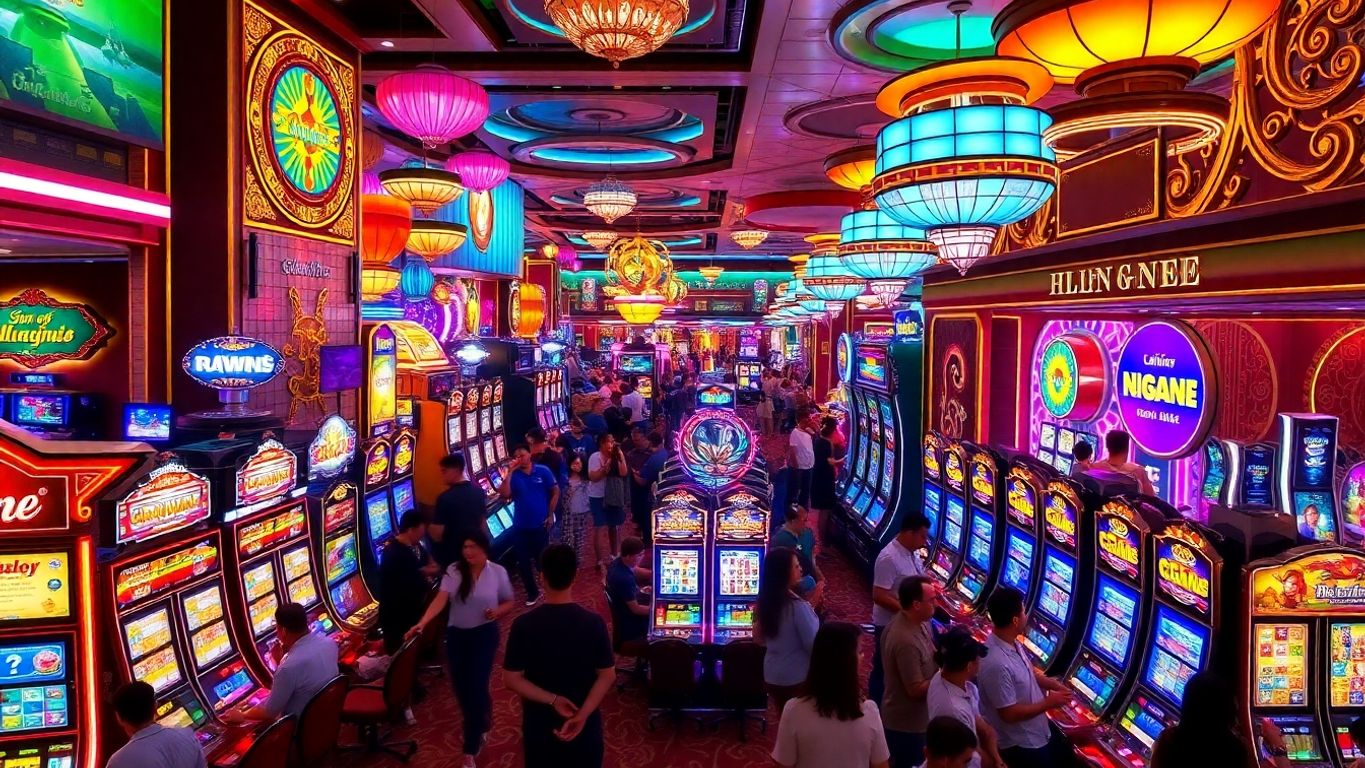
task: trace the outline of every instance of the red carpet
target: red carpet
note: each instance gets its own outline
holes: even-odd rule
[[[611,691],[602,705],[607,749],[606,768],[733,768],[771,765],[770,753],[777,728],[777,712],[770,710],[767,734],[761,733],[756,724],[750,724],[748,743],[738,741],[736,725],[729,723],[699,730],[697,724],[685,722],[676,728],[665,720],[652,732],[645,727],[648,716],[645,692],[638,684],[620,693]],[[410,764],[419,768],[458,768],[460,764],[460,712],[446,679],[427,676],[428,698],[415,708],[418,725],[400,728],[397,735],[418,740],[420,748]],[[870,598],[868,589],[847,565],[840,552],[821,550],[818,560],[829,581],[826,593],[826,620],[844,620],[860,623],[870,620]],[[499,665],[493,677],[494,723],[478,766],[513,768],[523,765],[520,752],[520,706],[515,697],[501,686]],[[582,604],[607,615],[599,574],[589,567],[582,571],[574,592]],[[343,768],[401,765],[393,758],[348,753],[336,761]],[[780,466],[786,440],[774,437],[763,442],[773,470]],[[871,643],[869,638],[864,654],[864,666],[870,665]],[[504,637],[512,616],[501,621]],[[353,741],[353,735],[343,731],[342,741]]]

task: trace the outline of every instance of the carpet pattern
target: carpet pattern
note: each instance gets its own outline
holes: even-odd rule
[[[699,728],[696,723],[684,721],[679,727],[662,719],[654,732],[647,729],[646,691],[637,683],[620,692],[613,689],[601,705],[606,743],[605,768],[733,768],[771,765],[770,755],[777,726],[777,713],[769,707],[767,732],[763,734],[755,723],[748,726],[748,742],[739,742],[735,723]],[[413,708],[418,724],[400,727],[394,736],[417,739],[420,748],[409,765],[419,768],[460,768],[460,732],[461,714],[446,677],[433,674],[424,677],[429,692],[425,700]],[[502,652],[500,647],[493,678],[493,727],[477,764],[481,767],[516,768],[523,765],[520,748],[520,704],[515,696],[503,688],[500,680]],[[837,550],[821,548],[817,560],[828,581],[823,618],[863,623],[870,620],[871,601],[868,589]],[[608,617],[600,573],[590,566],[581,570],[574,591],[578,602]],[[349,753],[336,759],[337,768],[401,765],[396,759]],[[786,439],[780,436],[763,439],[763,448],[774,473],[784,462]],[[871,637],[866,638],[863,651],[864,683],[871,657]],[[515,613],[500,622],[504,640]],[[513,577],[519,605],[524,591]],[[342,741],[353,741],[353,735],[343,731]]]

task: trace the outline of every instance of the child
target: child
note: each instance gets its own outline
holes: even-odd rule
[[[587,524],[586,517],[589,513],[587,464],[581,453],[574,451],[569,454],[569,484],[568,497],[565,507],[567,511],[561,529],[561,542],[570,546],[577,552],[581,551],[585,537]]]

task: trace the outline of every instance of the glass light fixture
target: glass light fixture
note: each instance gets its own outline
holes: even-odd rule
[[[608,177],[592,185],[582,199],[586,208],[610,224],[633,211],[638,202],[638,197],[631,187],[612,176]]]
[[[661,315],[665,305],[664,295],[647,293],[636,295],[622,295],[614,297],[614,306],[622,318],[628,323],[634,325],[647,325],[655,321]]]
[[[582,232],[582,239],[599,252],[604,251],[610,247],[619,237],[618,232],[607,230],[591,230]]]
[[[422,213],[429,216],[442,207],[458,199],[464,190],[455,174],[441,169],[419,167],[403,167],[382,171],[379,175],[382,186],[390,195],[406,201]]]
[[[909,280],[901,279],[880,279],[869,281],[868,287],[871,294],[876,297],[882,308],[890,308],[896,303],[909,284]]]
[[[768,238],[769,234],[767,231],[758,229],[743,229],[731,233],[730,236],[733,241],[742,248],[746,250],[750,250],[762,244]]]
[[[672,37],[687,20],[689,9],[688,0],[546,0],[544,8],[551,21],[573,45],[591,55],[606,59],[617,69],[621,61],[642,56],[656,50]]]

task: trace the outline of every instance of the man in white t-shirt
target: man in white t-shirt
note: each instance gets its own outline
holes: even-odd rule
[[[908,512],[902,517],[900,532],[877,556],[874,566],[872,619],[874,628],[874,649],[868,696],[880,706],[884,690],[884,678],[881,646],[882,635],[886,627],[901,610],[898,594],[900,582],[909,577],[926,575],[919,551],[927,544],[930,525],[928,518],[921,512]]]
[[[798,412],[796,426],[790,434],[787,462],[791,470],[789,474],[788,500],[805,508],[810,507],[810,486],[815,462],[812,411],[809,407]]]
[[[1138,482],[1141,493],[1149,495],[1156,495],[1154,486],[1144,467],[1129,460],[1131,451],[1131,436],[1124,430],[1110,430],[1105,437],[1107,457],[1102,461],[1093,463],[1091,468],[1108,470],[1130,476]]]
[[[931,721],[940,717],[951,717],[971,729],[979,743],[978,754],[974,755],[969,763],[970,768],[1006,768],[998,753],[995,732],[981,715],[979,693],[973,681],[980,667],[981,659],[987,655],[987,648],[974,638],[968,628],[959,624],[940,636],[938,658],[940,669],[930,682],[927,697],[928,716]]]
[[[633,426],[637,426],[647,429],[648,425],[645,413],[645,399],[631,382],[627,381],[621,383],[622,401],[622,407],[629,410],[627,421]]]
[[[968,768],[977,757],[979,742],[973,730],[956,719],[948,716],[941,716],[930,721],[926,731],[926,760],[917,768]]]

